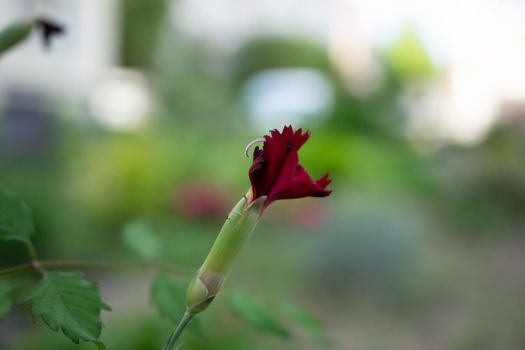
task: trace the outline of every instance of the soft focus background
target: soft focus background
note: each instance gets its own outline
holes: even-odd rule
[[[322,321],[332,342],[319,342],[298,330],[290,340],[258,332],[228,312],[226,298],[218,298],[210,309],[200,316],[208,341],[188,335],[186,349],[263,349],[466,350],[525,349],[525,237],[525,2],[514,0],[252,0],[0,0],[0,26],[41,13],[64,24],[68,33],[54,41],[50,50],[44,50],[36,36],[0,59],[0,181],[23,198],[34,210],[37,228],[34,242],[44,259],[138,259],[121,238],[122,226],[136,219],[147,221],[163,242],[149,253],[192,275],[206,255],[227,212],[248,187],[249,160],[243,157],[244,146],[251,140],[288,123],[312,130],[312,137],[300,153],[302,163],[316,179],[328,171],[333,179],[331,198],[274,202],[238,261],[225,292],[241,290],[273,304],[294,303],[308,309]],[[89,279],[96,280],[113,311],[103,313],[105,327],[101,336],[110,349],[158,349],[173,326],[150,305],[149,286],[153,271],[87,271]],[[92,344],[75,345],[63,335],[49,331],[40,319],[33,325],[28,305],[21,305],[0,326],[0,349],[94,349]],[[16,243],[0,244],[0,266],[6,267],[28,260],[23,246]]]

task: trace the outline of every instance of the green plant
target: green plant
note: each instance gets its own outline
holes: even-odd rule
[[[203,333],[197,320],[192,321],[195,315],[205,310],[220,292],[238,253],[256,226],[265,208],[275,200],[313,196],[322,197],[331,194],[325,188],[330,182],[326,176],[314,181],[299,163],[297,152],[310,135],[299,130],[295,131],[290,127],[285,127],[282,133],[274,130],[271,136],[256,140],[265,143],[263,150],[256,148],[250,172],[251,188],[231,211],[208,256],[186,290],[188,279],[181,276],[175,264],[161,264],[155,261],[156,253],[162,245],[147,222],[140,220],[131,222],[125,226],[122,237],[123,243],[143,257],[143,262],[44,260],[40,259],[31,239],[35,231],[31,208],[13,193],[0,185],[0,240],[15,240],[25,245],[30,260],[26,263],[0,270],[0,277],[23,272],[36,272],[39,281],[25,280],[23,284],[9,284],[0,291],[0,319],[5,317],[14,303],[31,301],[33,318],[40,318],[54,331],[60,330],[76,344],[81,340],[95,343],[100,350],[106,348],[100,337],[102,329],[101,314],[103,310],[110,311],[110,307],[103,299],[97,285],[85,279],[81,272],[64,270],[83,268],[108,268],[112,269],[145,268],[159,271],[152,284],[151,297],[161,314],[174,322],[183,319],[165,344],[164,349],[173,349],[184,328],[189,325],[195,334]],[[265,302],[244,293],[233,293],[228,298],[228,304],[235,313],[259,330],[285,338],[290,338],[292,333],[277,314],[287,315],[293,321],[319,339],[326,339],[321,323],[307,312],[292,304],[281,302],[278,308],[269,307]]]

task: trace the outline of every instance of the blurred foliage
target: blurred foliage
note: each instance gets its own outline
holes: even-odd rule
[[[431,77],[434,72],[433,66],[429,56],[422,42],[414,28],[406,27],[399,37],[397,41],[384,53],[387,66],[390,72],[398,82],[404,82],[414,80],[422,81]]]
[[[8,26],[0,31],[0,56],[4,54],[17,45],[21,43],[28,38],[35,24],[33,20],[26,20],[13,23]]]
[[[161,315],[171,319],[174,328],[182,318],[186,309],[186,292],[188,284],[188,281],[182,282],[163,274],[159,274],[154,280],[152,284],[151,297],[152,303],[157,306]],[[199,318],[193,318],[186,330],[201,338],[205,336]]]
[[[161,249],[161,244],[155,235],[150,225],[145,220],[136,220],[126,224],[123,229],[122,239],[125,246],[129,247],[133,251],[137,253],[141,258],[148,260],[158,257]]]
[[[17,290],[15,289],[8,289],[2,286],[0,290],[0,321],[4,320],[9,313],[11,309],[14,302],[14,300],[17,294]]]
[[[326,52],[313,42],[305,39],[274,37],[260,37],[249,41],[239,49],[235,56],[234,64],[232,65],[236,82],[240,85],[244,83],[252,76],[256,73],[264,70],[278,68],[303,67],[315,68],[327,72],[331,71],[331,66]]]
[[[121,50],[122,64],[126,66],[145,68],[150,66],[153,58],[152,54],[154,51],[158,35],[167,11],[167,2],[164,0],[150,0],[146,1],[136,0],[128,0],[120,2],[122,17],[122,45]]]
[[[34,225],[31,210],[20,198],[10,191],[0,185],[0,240],[19,240],[23,242],[30,242],[30,237],[34,232]]]
[[[267,306],[247,294],[241,293],[237,293],[229,296],[229,304],[234,311],[256,327],[257,328],[263,331],[273,333],[286,338],[290,336],[289,332]]]
[[[157,305],[161,314],[169,318],[173,323],[177,324],[182,317],[185,311],[185,297],[187,285],[166,275],[158,275],[155,279],[152,285],[152,302]]]
[[[305,331],[321,345],[326,346],[332,345],[333,340],[327,335],[325,327],[322,321],[321,321],[309,311],[293,303],[286,303],[282,305],[282,312],[295,322]]]

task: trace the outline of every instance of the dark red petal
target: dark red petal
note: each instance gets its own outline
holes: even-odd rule
[[[250,177],[253,189],[255,194],[254,198],[270,193],[278,178],[287,156],[292,149],[296,151],[309,139],[309,132],[303,134],[301,128],[294,132],[292,126],[284,126],[282,133],[275,129],[270,131],[270,136],[266,135],[262,153],[263,160],[259,159],[260,153],[257,154],[257,166],[254,151],[254,162],[250,171]],[[262,165],[264,159],[264,167]]]
[[[252,165],[249,172],[250,181],[252,185],[253,199],[266,195],[265,207],[274,200],[298,198],[310,196],[320,197],[329,195],[332,192],[324,189],[331,181],[326,175],[316,181],[312,180],[306,171],[298,162],[298,151],[310,136],[309,132],[303,133],[302,129],[295,130],[290,126],[285,126],[281,132],[275,129],[270,131],[270,136],[266,135],[263,149],[255,148]]]
[[[265,194],[269,193],[278,176],[279,176],[280,170],[286,158],[288,151],[288,144],[287,139],[283,137],[277,130],[271,130],[271,136],[265,136],[266,140],[263,147],[263,154],[265,162],[264,169],[262,169],[265,175],[261,175],[261,182],[259,182],[257,187]]]
[[[253,199],[255,199],[265,194],[264,193],[262,188],[261,183],[264,183],[264,165],[265,163],[263,151],[256,147],[253,154],[253,162],[251,168],[250,166],[249,175],[250,181],[252,185]]]
[[[288,125],[283,128],[283,132],[281,134],[275,129],[271,131],[272,138],[282,138],[288,143],[292,144],[295,148],[298,151],[307,140],[311,134],[308,132],[302,133],[302,128],[297,129],[294,133],[292,126]]]
[[[295,173],[295,171],[298,165],[298,156],[297,151],[292,149],[289,153],[285,161],[271,190],[267,195],[267,204],[273,201],[281,198],[279,193],[285,192],[289,184],[290,179],[292,179]]]
[[[302,146],[308,139],[310,136],[309,130],[303,134],[302,135],[302,130],[300,127],[295,133],[292,141],[297,150],[299,150]]]
[[[333,181],[330,178],[329,180],[329,175],[327,174],[320,178],[321,179],[316,180],[316,182],[320,187],[324,189],[325,188]],[[330,191],[329,191],[330,193],[332,192]]]
[[[305,169],[298,162],[297,152],[291,151],[283,167],[279,178],[271,192],[268,196],[266,206],[275,200],[284,199],[290,199],[306,197],[322,197],[327,196],[332,192],[324,188],[331,182],[326,175],[317,181],[313,181]]]

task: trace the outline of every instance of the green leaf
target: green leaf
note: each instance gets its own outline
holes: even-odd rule
[[[111,306],[106,303],[103,300],[101,304],[101,309],[104,310],[108,311],[112,311],[112,310]]]
[[[97,347],[98,350],[107,350],[107,348],[103,342],[101,341],[96,341],[94,342]]]
[[[156,305],[161,315],[168,318],[176,325],[182,318],[186,310],[186,293],[187,285],[175,279],[164,274],[159,274],[153,282],[151,292],[151,299],[153,304]],[[195,335],[201,337],[205,337],[204,332],[200,323],[199,320],[194,318],[188,326],[188,329]]]
[[[9,240],[19,240],[29,244],[30,238],[34,231],[33,218],[31,210],[28,205],[23,202],[17,195],[0,185],[0,239]]]
[[[158,238],[153,231],[153,230],[148,222],[144,220],[136,220],[126,224],[123,229],[122,238],[123,242],[128,248],[136,253],[143,258],[149,260],[158,257],[162,246]]]
[[[36,23],[32,20],[27,20],[23,21],[19,21],[12,24],[3,29],[0,33],[0,55],[27,39],[33,28]]]
[[[290,337],[290,333],[277,318],[268,306],[253,298],[249,295],[244,293],[236,293],[229,296],[228,301],[230,306],[233,311],[258,329],[283,337]]]
[[[281,309],[285,315],[287,315],[290,319],[296,323],[313,337],[316,341],[325,345],[331,344],[332,342],[328,335],[326,334],[326,330],[322,322],[311,313],[303,308],[300,307],[292,303],[287,303],[282,305]]]
[[[151,295],[152,301],[158,308],[161,315],[168,318],[175,323],[178,323],[184,314],[186,307],[185,303],[186,287],[180,282],[164,274],[159,274],[155,279],[152,286]]]
[[[52,330],[57,331],[62,328],[63,333],[70,338],[73,342],[78,343],[80,339],[87,341],[96,341],[100,335],[102,324],[100,318],[100,313],[104,304],[101,299],[98,289],[96,285],[84,279],[81,273],[75,272],[46,272],[42,280],[35,286],[31,292],[30,297],[32,301],[32,309],[33,317],[41,316],[44,321]]]
[[[19,290],[18,288],[14,288],[12,289],[0,291],[0,321],[4,320],[5,318],[9,313],[16,297],[17,297]]]

